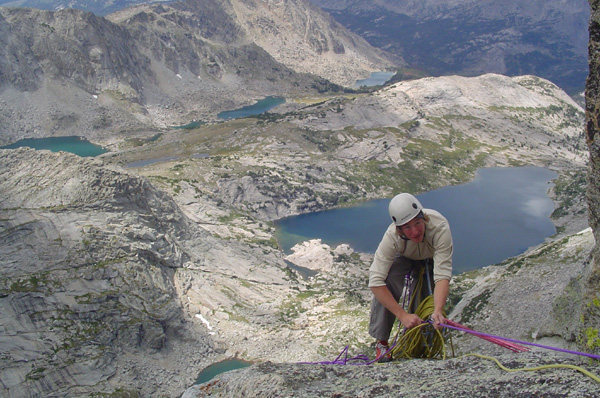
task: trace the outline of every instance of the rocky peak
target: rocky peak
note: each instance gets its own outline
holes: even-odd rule
[[[272,55],[276,60],[297,71],[317,74],[343,86],[352,86],[357,79],[369,77],[370,72],[385,70],[403,62],[398,56],[392,61],[392,56],[370,46],[363,38],[351,33],[325,13],[305,0],[264,1],[252,0],[232,0],[231,5],[237,19],[252,40]]]
[[[288,96],[342,89],[330,81],[349,83],[392,65],[386,57],[357,37],[349,33],[307,2],[296,0],[282,4],[258,2],[222,2],[211,0],[191,0],[178,3],[143,5],[119,11],[104,18],[78,10],[48,11],[0,8],[0,41],[3,45],[0,51],[0,124],[4,126],[0,142],[10,142],[22,138],[73,134],[104,140],[107,136],[189,123],[193,120],[215,120],[218,112],[244,105],[269,95]]]
[[[91,13],[72,9],[50,12],[28,9],[2,9],[0,23],[11,33],[3,37],[5,41],[4,54],[0,54],[5,60],[0,63],[0,88],[5,89],[11,87],[21,90],[34,91],[40,88],[45,78],[72,84],[90,93],[97,93],[104,89],[116,88],[121,85],[131,87],[132,91],[140,91],[144,81],[150,79],[149,59],[144,57],[132,42],[132,38],[125,29]],[[9,62],[16,59],[20,62]]]
[[[212,0],[188,0],[186,1],[163,4],[154,4],[140,5],[118,11],[109,15],[108,19],[125,26],[137,22],[149,23],[155,28],[162,28],[166,33],[171,28],[187,27],[190,36],[200,39],[210,40],[216,43],[231,45],[244,39],[244,33],[227,6],[227,2]]]
[[[3,127],[0,142],[11,142],[19,138],[74,134],[97,138],[155,127],[182,124],[203,118],[214,119],[219,111],[268,95],[315,91],[315,87],[334,87],[322,78],[296,73],[277,62],[265,51],[247,40],[235,21],[215,2],[206,1],[168,5],[143,6],[113,15],[111,20],[78,10],[47,11],[0,8],[0,31],[7,33],[0,38],[4,45],[0,50],[0,123]]]

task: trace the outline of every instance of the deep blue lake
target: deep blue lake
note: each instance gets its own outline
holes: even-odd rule
[[[63,151],[73,153],[82,157],[94,157],[106,152],[108,151],[100,146],[99,146],[92,143],[81,137],[75,136],[65,136],[61,137],[33,138],[23,139],[11,144],[0,147],[3,149],[13,149],[25,146],[36,149],[46,149],[54,152]]]
[[[557,231],[549,217],[555,206],[547,194],[556,173],[547,169],[538,167],[519,167],[515,168],[488,168],[479,170],[474,180],[466,184],[441,188],[417,196],[424,207],[438,210],[449,220],[454,242],[454,274],[497,263],[523,252],[529,247],[540,243]],[[385,230],[390,223],[388,211],[389,198],[369,201],[353,207],[329,210],[286,218],[276,222],[278,241],[285,252],[290,252],[291,246],[309,239],[320,238],[332,247],[345,242],[357,251],[374,253]]]
[[[232,110],[220,112],[217,116],[219,119],[226,120],[241,118],[258,115],[268,111],[272,108],[285,102],[285,98],[272,96],[269,96],[265,98],[256,102],[255,104]]]

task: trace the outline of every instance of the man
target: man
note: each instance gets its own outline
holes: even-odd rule
[[[401,193],[390,200],[389,213],[393,221],[386,231],[376,251],[369,273],[369,286],[374,296],[372,303],[369,330],[370,335],[377,339],[376,348],[376,358],[382,362],[391,360],[388,341],[396,317],[405,328],[411,328],[423,322],[416,314],[407,312],[398,302],[403,292],[407,274],[426,266],[424,291],[416,293],[419,302],[430,294],[430,282],[433,278],[434,309],[431,319],[437,329],[446,320],[442,313],[447,299],[452,270],[452,257],[453,249],[452,238],[448,222],[439,212],[431,209],[424,209],[420,202],[411,194]],[[409,310],[414,312],[416,304]],[[433,260],[432,270],[430,265]]]

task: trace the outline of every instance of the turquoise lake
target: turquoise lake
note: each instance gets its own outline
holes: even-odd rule
[[[92,143],[81,137],[75,136],[64,136],[62,137],[33,138],[23,139],[9,145],[4,146],[0,148],[5,149],[13,149],[21,147],[28,147],[36,149],[45,149],[54,152],[63,151],[73,153],[82,157],[95,157],[108,151],[100,146],[99,146]]]
[[[235,358],[233,358],[218,362],[210,365],[201,371],[197,379],[195,384],[201,384],[209,381],[217,375],[221,373],[250,366],[253,363]]]
[[[547,194],[556,173],[547,169],[538,167],[520,167],[516,168],[488,168],[479,170],[474,180],[466,184],[441,188],[417,196],[425,208],[438,209],[449,221],[454,241],[454,274],[501,262],[507,258],[520,254],[531,246],[537,245],[556,232],[554,225],[549,217],[555,206]],[[354,207],[335,209],[285,218],[276,222],[278,240],[284,252],[289,252],[293,245],[309,239],[319,238],[332,247],[345,242],[357,251],[374,253],[385,230],[391,222],[388,212],[389,198],[369,201]]]
[[[258,115],[268,111],[274,107],[283,103],[285,103],[285,98],[272,96],[269,96],[265,98],[256,102],[255,104],[232,110],[221,112],[216,116],[222,120],[227,120],[241,118]]]

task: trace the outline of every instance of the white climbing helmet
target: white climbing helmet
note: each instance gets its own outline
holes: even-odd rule
[[[408,193],[402,193],[395,196],[389,203],[389,212],[390,216],[397,226],[402,226],[420,214],[423,208],[423,207],[416,197]]]

